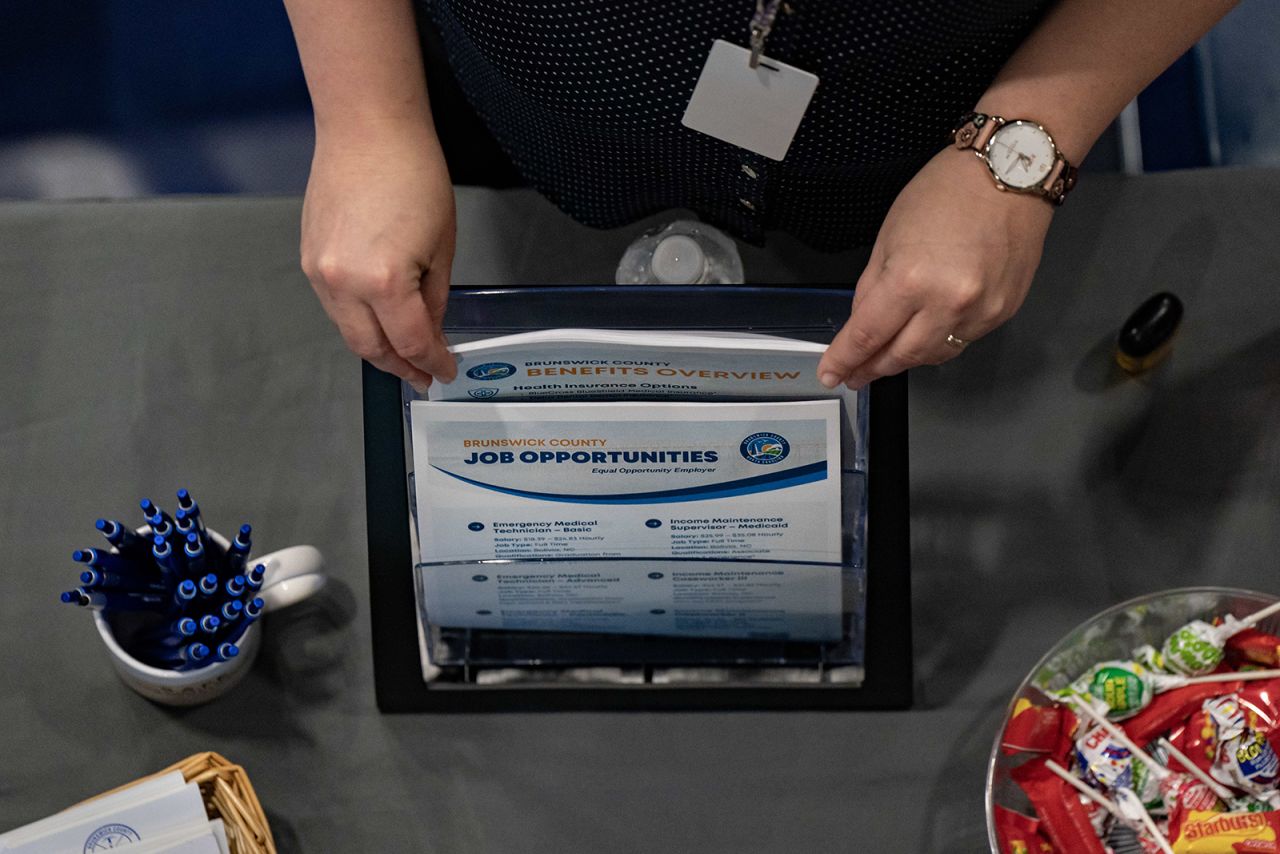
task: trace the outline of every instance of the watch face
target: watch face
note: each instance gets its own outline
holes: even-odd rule
[[[1016,121],[1008,123],[995,132],[987,146],[986,153],[992,172],[1003,182],[1013,188],[1026,189],[1042,183],[1051,171],[1056,158],[1056,150],[1048,134],[1040,127],[1031,123]]]

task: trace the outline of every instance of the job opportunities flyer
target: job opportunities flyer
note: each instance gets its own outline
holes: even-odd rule
[[[507,564],[457,564],[423,567],[423,586],[432,622],[439,625],[498,630],[590,632],[673,636],[827,641],[841,638],[841,570],[840,566],[742,561],[673,560],[663,559],[514,562]]]
[[[477,403],[416,401],[410,404],[421,558],[423,562],[499,559],[600,557],[675,557],[840,563],[841,558],[839,400],[762,403]]]

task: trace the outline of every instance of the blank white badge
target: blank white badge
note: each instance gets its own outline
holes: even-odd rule
[[[749,66],[750,50],[718,38],[714,43],[682,119],[684,126],[777,161],[784,159],[818,83],[816,75],[763,56],[754,70]]]

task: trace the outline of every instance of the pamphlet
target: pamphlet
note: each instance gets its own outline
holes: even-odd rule
[[[841,566],[738,561],[616,560],[527,561],[420,566],[421,581],[436,624],[479,629],[616,633],[673,636],[822,641],[838,640],[841,635]]]
[[[179,785],[174,789],[172,775],[158,786],[142,783],[0,836],[0,852],[6,852],[93,851],[110,849],[169,835],[182,828],[208,829],[208,819],[198,784],[182,782],[181,772],[173,772]]]
[[[764,335],[741,333],[706,333],[581,329],[556,329],[510,335],[453,345],[459,375],[452,383],[431,385],[429,400],[516,400],[644,397],[649,399],[671,397],[684,400],[734,397],[756,399],[834,397],[840,392],[824,388],[816,378],[815,365],[826,348],[822,344]]]
[[[827,347],[818,343],[755,333],[580,329],[552,329],[480,339],[451,346],[458,363],[458,377],[450,384],[434,383],[427,394],[430,401],[574,401],[598,399],[618,400],[741,401],[837,399],[843,402],[840,430],[843,469],[864,472],[866,459],[858,423],[865,415],[857,393],[842,386],[827,390],[816,378],[816,365]]]
[[[865,468],[865,397],[845,388],[825,389],[815,375],[825,344],[754,333],[644,330],[553,329],[465,341],[451,347],[459,363],[457,380],[432,385],[425,400],[409,397],[406,420],[411,444],[420,623],[459,628],[820,641],[839,640],[849,575],[861,571]]]
[[[763,403],[474,403],[415,401],[410,405],[421,560],[426,563],[494,559],[662,557],[841,563],[839,400]]]

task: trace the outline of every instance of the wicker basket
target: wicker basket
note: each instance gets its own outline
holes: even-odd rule
[[[120,791],[138,783],[176,771],[181,771],[186,782],[199,784],[206,808],[211,818],[221,818],[224,824],[232,854],[276,854],[276,850],[267,820],[246,772],[243,767],[232,763],[219,754],[211,751],[193,755],[160,771],[99,795],[91,800]]]

